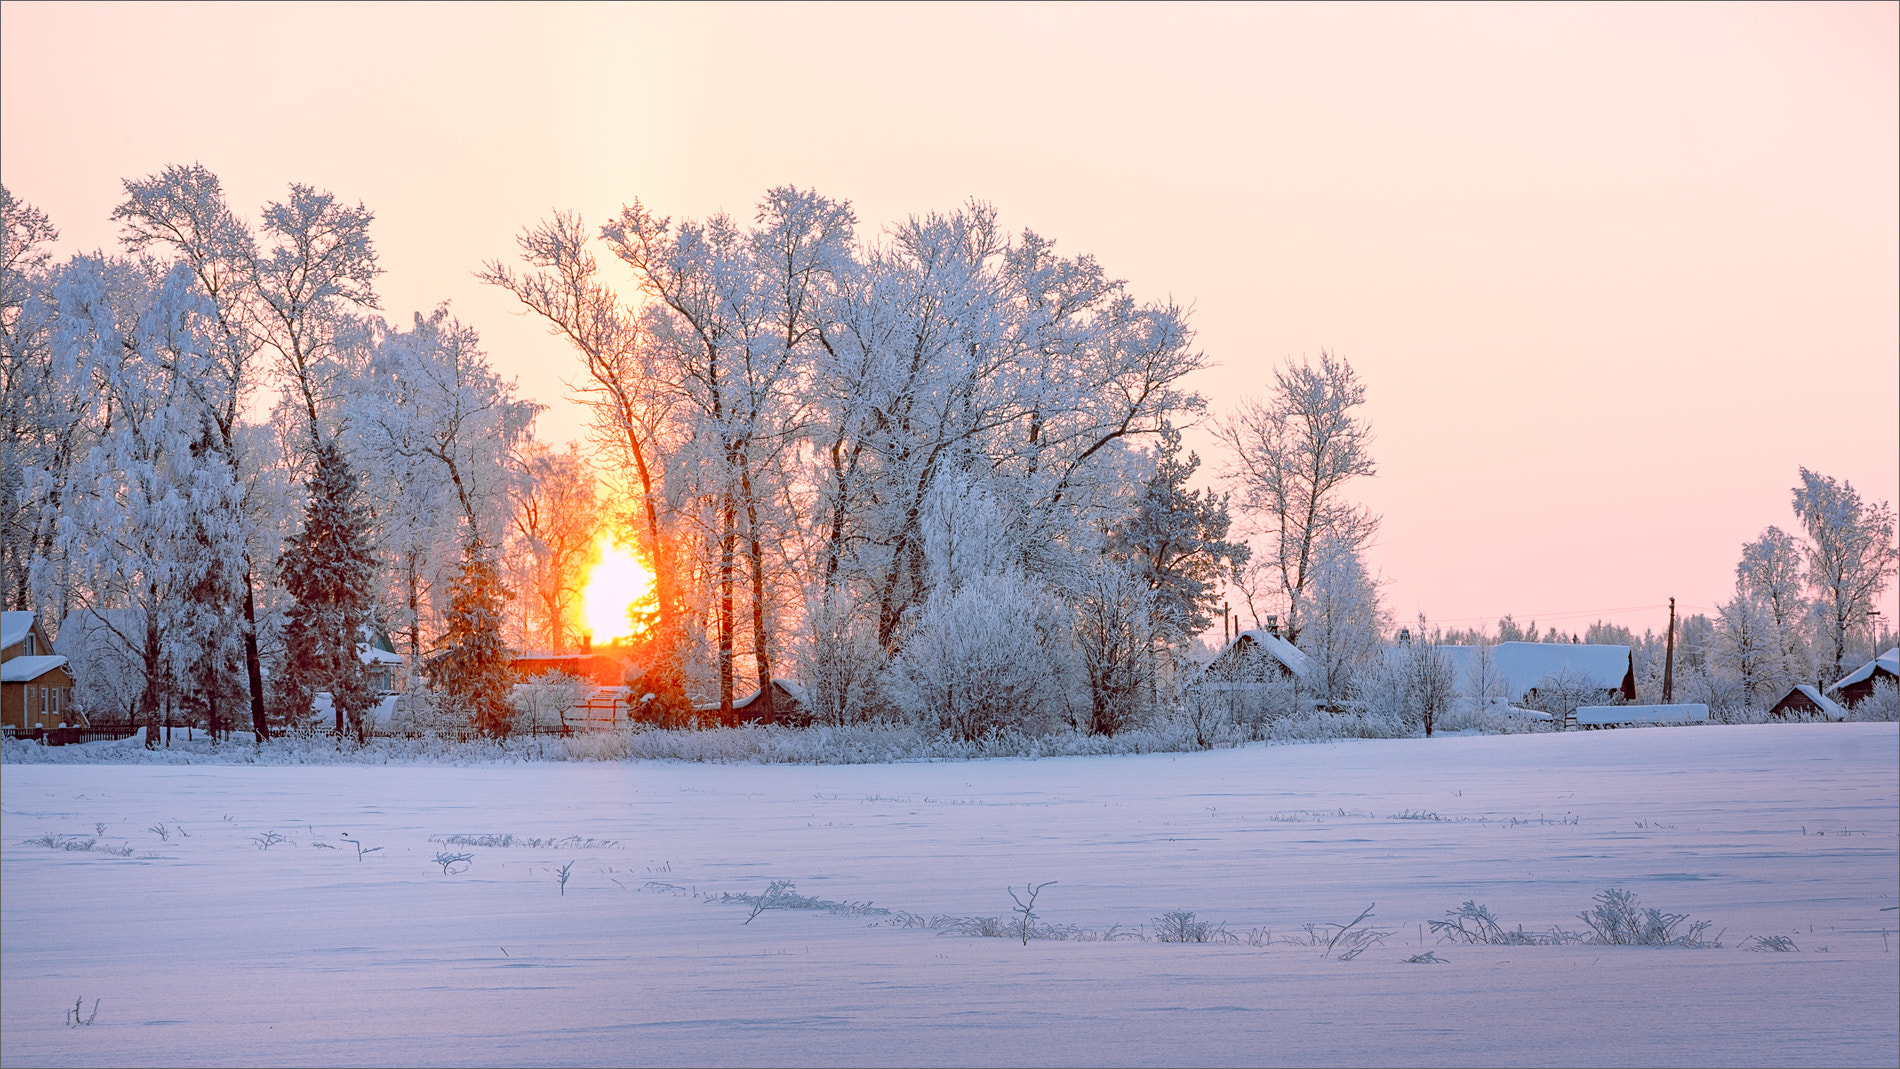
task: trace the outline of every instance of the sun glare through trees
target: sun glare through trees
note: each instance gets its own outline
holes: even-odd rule
[[[603,642],[632,637],[635,632],[632,609],[653,599],[653,578],[649,569],[628,550],[618,545],[611,534],[604,532],[597,537],[598,560],[589,573],[582,595],[582,616],[586,630],[594,640]]]

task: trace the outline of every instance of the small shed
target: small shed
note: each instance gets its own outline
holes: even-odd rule
[[[1895,647],[1881,654],[1834,683],[1829,689],[1840,695],[1840,704],[1851,708],[1870,696],[1876,683],[1884,679],[1889,682],[1900,682],[1900,647]]]
[[[1769,710],[1769,715],[1778,719],[1811,719],[1844,720],[1848,712],[1840,705],[1827,697],[1811,685],[1801,684],[1795,686]]]
[[[802,685],[792,680],[773,678],[772,683],[772,717],[768,720],[765,715],[765,704],[761,700],[762,691],[756,689],[744,697],[734,699],[732,724],[765,723],[791,725],[804,725],[810,722],[809,706]],[[717,719],[720,710],[717,704],[695,706],[695,710],[702,718]]]
[[[39,625],[36,614],[29,611],[0,612],[0,725],[11,732],[24,732],[86,723],[73,701],[75,678],[66,656],[56,654]]]

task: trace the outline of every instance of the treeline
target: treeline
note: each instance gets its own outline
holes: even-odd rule
[[[1706,704],[1719,720],[1757,719],[1797,684],[1823,690],[1897,641],[1894,621],[1881,619],[1877,601],[1895,576],[1900,554],[1895,545],[1896,517],[1891,502],[1864,500],[1852,484],[1802,467],[1789,504],[1801,528],[1793,533],[1771,525],[1742,547],[1735,567],[1733,595],[1708,613],[1685,614],[1677,623],[1671,698]],[[1510,641],[1610,643],[1631,647],[1640,701],[1662,701],[1664,675],[1670,673],[1667,630],[1646,629],[1640,636],[1627,627],[1598,621],[1577,634],[1520,625],[1509,614],[1499,619],[1495,633],[1480,629],[1450,630],[1438,637],[1441,642],[1470,645]]]
[[[0,580],[7,605],[89,628],[115,659],[110,672],[75,665],[91,700],[147,724],[182,713],[219,729],[246,722],[259,736],[307,718],[312,693],[331,694],[339,733],[361,727],[372,696],[355,653],[367,626],[391,634],[418,689],[486,733],[507,731],[505,647],[571,650],[580,638],[575,606],[599,530],[612,530],[654,569],[655,597],[635,610],[651,718],[682,724],[786,675],[800,679],[821,721],[922,717],[957,735],[1058,722],[1112,733],[1161,699],[1163,683],[1215,611],[1215,588],[1249,552],[1229,536],[1228,498],[1186,486],[1200,459],[1182,452],[1178,427],[1205,407],[1182,379],[1205,364],[1180,306],[1139,300],[1088,257],[1065,257],[1035,233],[1005,234],[986,205],[912,218],[862,239],[849,206],[796,188],[770,190],[748,226],[723,216],[675,224],[634,203],[597,232],[561,215],[522,234],[520,262],[490,262],[482,277],[509,290],[575,347],[594,436],[589,454],[549,450],[531,435],[537,407],[492,370],[474,330],[441,308],[397,326],[381,317],[370,211],[300,184],[250,222],[227,205],[216,176],[195,165],[125,182],[120,250],[52,260],[57,231],[42,213],[4,192],[4,474]],[[602,251],[631,285],[624,298],[604,275]]]

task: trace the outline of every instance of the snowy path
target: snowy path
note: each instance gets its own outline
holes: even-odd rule
[[[0,1063],[27,1064],[1895,1064],[1900,1058],[1900,912],[1900,783],[1900,738],[1893,724],[1725,727],[1338,743],[1188,754],[839,767],[627,763],[470,767],[6,766],[0,781]],[[749,911],[694,894],[762,891],[774,879],[794,880],[800,894],[922,913],[1009,917],[1007,886],[1055,880],[1037,903],[1043,922],[1104,930],[1187,909],[1242,936],[1349,920],[1372,901],[1388,941],[1347,962],[1306,947],[1013,940],[949,936],[817,911]],[[1576,915],[1609,886],[1726,930],[1724,950],[1443,945],[1420,928],[1470,898],[1512,926],[1583,928]],[[62,1016],[77,996],[102,999],[93,1025],[69,1029]],[[1798,953],[1749,953],[1738,946],[1752,936],[1791,935]],[[55,850],[28,840],[59,834],[93,838],[106,825],[94,851]],[[442,849],[473,854],[466,872],[447,877],[432,858]],[[508,848],[430,842],[456,835],[515,835]],[[570,836],[605,842],[548,850],[518,840]],[[1403,964],[1429,948],[1449,964]],[[260,850],[254,838],[274,830],[289,840]],[[553,870],[575,861],[564,896]]]

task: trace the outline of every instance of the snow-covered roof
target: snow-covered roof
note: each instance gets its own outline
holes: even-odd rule
[[[137,609],[122,609],[90,610],[83,609],[70,611],[61,622],[57,639],[52,643],[56,652],[76,657],[86,653],[86,648],[96,637],[110,641],[114,639],[114,629],[124,634],[137,634],[143,628],[143,612]]]
[[[67,657],[55,655],[40,655],[14,658],[0,665],[0,682],[9,682],[22,683],[34,680],[46,673],[67,664]]]
[[[1822,694],[1815,686],[1804,684],[1796,684],[1789,693],[1798,692],[1815,704],[1828,719],[1835,720],[1845,720],[1848,712],[1836,702]],[[1788,700],[1785,695],[1782,701]]]
[[[1900,647],[1895,647],[1881,654],[1834,683],[1830,689],[1836,690],[1868,679],[1882,669],[1891,675],[1900,676]]]
[[[1245,640],[1252,642],[1277,660],[1294,675],[1302,679],[1309,678],[1317,668],[1312,659],[1281,635],[1265,630],[1246,630],[1236,635],[1221,652],[1222,656]]]
[[[32,626],[35,613],[28,611],[0,611],[0,647],[11,646],[22,641]]]
[[[380,649],[373,645],[364,643],[358,643],[357,648],[360,663],[367,664],[382,664],[399,665],[403,664],[403,658],[398,654]]]
[[[1508,701],[1516,704],[1545,679],[1568,673],[1599,689],[1619,690],[1631,667],[1630,647],[1619,644],[1598,644],[1505,642],[1489,646],[1494,667],[1505,682]],[[1468,645],[1442,645],[1437,647],[1450,664],[1461,687],[1466,684],[1468,675],[1481,647]],[[1392,646],[1385,652],[1388,663],[1404,656],[1408,646]]]
[[[1661,705],[1586,706],[1576,709],[1575,722],[1579,725],[1633,724],[1646,723],[1695,723],[1708,721],[1707,704],[1695,703]]]

